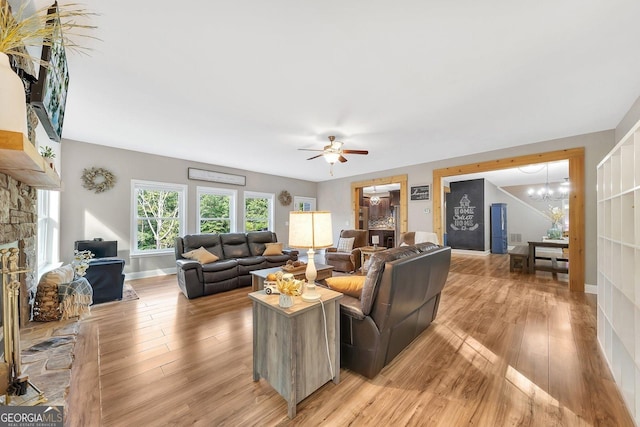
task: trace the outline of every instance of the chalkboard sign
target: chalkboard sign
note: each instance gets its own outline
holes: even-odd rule
[[[430,185],[424,185],[422,186],[413,186],[411,187],[410,196],[410,200],[430,200]]]
[[[452,182],[450,185],[451,192],[446,195],[446,216],[447,244],[453,248],[475,250],[485,250],[484,205],[484,179],[475,180]]]

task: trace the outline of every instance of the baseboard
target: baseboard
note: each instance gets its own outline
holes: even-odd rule
[[[585,284],[585,291],[583,292],[590,294],[596,294],[597,296],[597,285],[593,285]]]
[[[486,256],[490,254],[489,250],[482,251],[472,250],[452,249],[452,253],[454,254],[465,255]]]
[[[172,267],[168,268],[158,269],[130,273],[125,273],[125,280],[132,280],[146,278],[161,276],[167,275],[176,274],[176,267]]]

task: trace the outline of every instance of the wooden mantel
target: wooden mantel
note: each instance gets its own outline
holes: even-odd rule
[[[60,190],[61,186],[61,180],[58,174],[38,152],[37,149],[22,133],[0,130],[0,172],[4,173],[19,181],[36,188]]]

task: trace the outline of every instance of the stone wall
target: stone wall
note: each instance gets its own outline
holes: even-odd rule
[[[28,269],[29,273],[21,275],[20,306],[20,323],[22,327],[30,320],[32,303],[37,287],[37,190],[34,188],[20,182],[7,175],[0,173],[0,244],[12,243],[17,241],[20,252],[19,266]]]

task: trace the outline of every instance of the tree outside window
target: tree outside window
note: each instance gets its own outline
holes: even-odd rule
[[[252,231],[269,230],[273,229],[273,206],[274,194],[245,192],[245,231]]]
[[[198,187],[198,196],[199,204],[198,209],[199,227],[200,233],[222,233],[235,232],[235,217],[236,191],[232,190],[218,189],[203,187]]]
[[[134,199],[136,216],[135,221],[134,239],[135,245],[133,253],[156,252],[169,252],[174,246],[176,237],[184,234],[184,219],[185,209],[184,205],[186,186],[171,184],[134,182]]]

